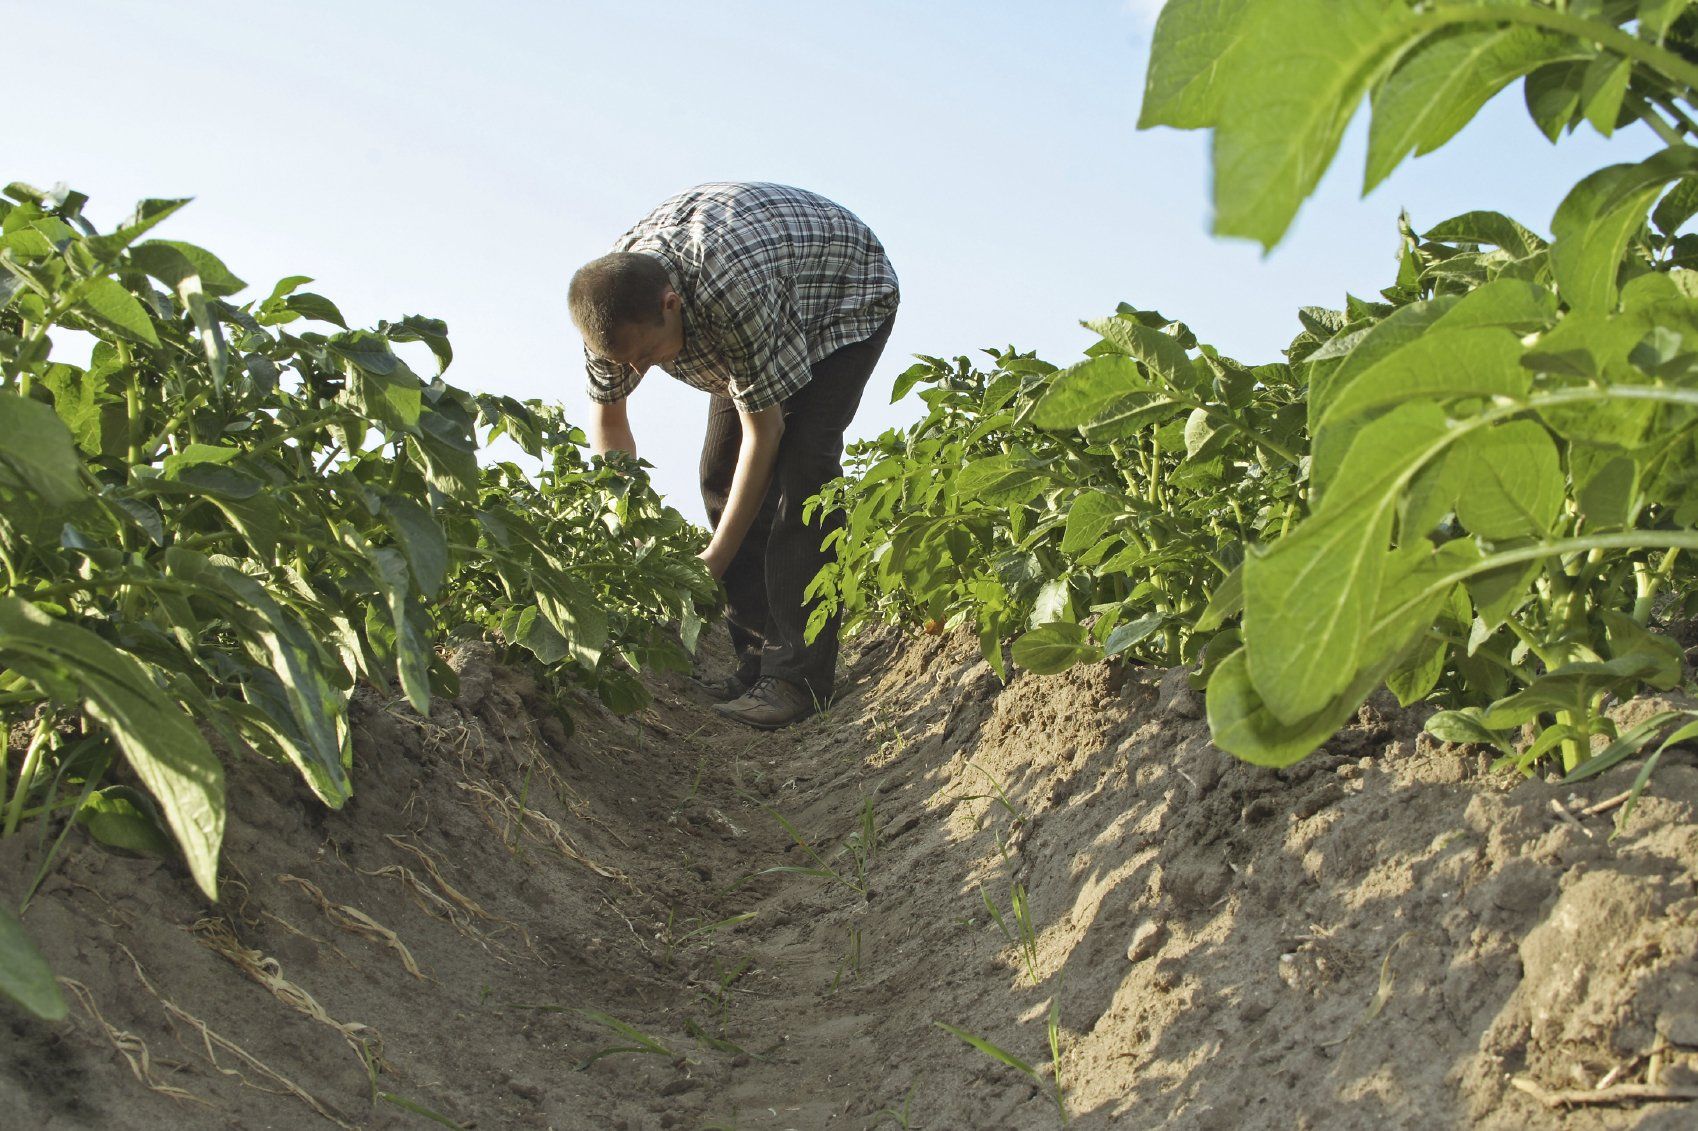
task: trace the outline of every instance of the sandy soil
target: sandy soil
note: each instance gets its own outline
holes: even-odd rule
[[[1486,774],[1483,757],[1420,738],[1421,715],[1373,703],[1326,750],[1283,774],[1243,766],[1213,748],[1184,674],[1099,668],[1001,686],[967,639],[864,640],[846,660],[849,694],[825,716],[772,736],[719,721],[684,680],[658,682],[654,708],[624,721],[575,702],[570,733],[531,680],[479,645],[457,655],[463,691],[424,719],[375,695],[359,702],[355,801],[326,812],[286,770],[244,762],[233,771],[222,904],[207,907],[178,866],[119,856],[73,838],[24,919],[73,997],[71,1020],[50,1026],[0,1006],[0,1111],[8,1128],[528,1127],[581,1128],[1029,1128],[1062,1124],[1046,1022],[1055,1018],[1062,1102],[1075,1127],[1689,1127],[1697,1123],[1698,1047],[1698,759],[1670,754],[1623,836],[1610,841],[1614,812],[1585,813],[1628,787],[1632,765],[1576,789]],[[14,903],[41,861],[36,836],[0,843],[0,894]],[[942,1024],[991,1043],[1033,1068],[1031,1077],[970,1046]]]

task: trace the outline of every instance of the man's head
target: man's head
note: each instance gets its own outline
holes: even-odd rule
[[[665,266],[655,257],[631,252],[612,252],[581,267],[570,280],[568,299],[571,316],[591,353],[641,370],[673,360],[683,349],[682,299],[673,288]]]

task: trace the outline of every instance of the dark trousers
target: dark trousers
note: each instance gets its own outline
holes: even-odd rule
[[[868,338],[839,349],[813,365],[811,382],[781,403],[785,422],[771,484],[759,513],[723,578],[728,597],[727,620],[739,662],[738,677],[751,684],[758,676],[775,676],[805,687],[823,703],[833,691],[840,619],[833,616],[811,644],[803,642],[810,610],[804,603],[803,592],[828,558],[820,542],[844,521],[841,512],[803,524],[803,502],[841,472],[844,435],[891,332],[894,314]],[[703,499],[711,523],[716,529],[727,503],[742,436],[740,417],[729,398],[713,397],[710,407],[700,469]]]

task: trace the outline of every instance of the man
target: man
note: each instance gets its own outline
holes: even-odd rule
[[[879,241],[863,222],[838,204],[801,189],[763,183],[710,183],[669,198],[618,240],[613,252],[582,267],[571,280],[568,304],[585,345],[592,408],[590,434],[595,452],[636,452],[625,401],[651,365],[712,394],[700,470],[703,498],[714,534],[701,559],[727,589],[729,627],[739,664],[735,677],[708,689],[721,700],[718,711],[752,726],[774,730],[811,715],[832,696],[838,641],[838,619],[832,618],[811,644],[804,643],[804,589],[827,559],[819,543],[840,519],[803,524],[803,502],[840,473],[844,434],[891,330],[899,295],[897,279]]]

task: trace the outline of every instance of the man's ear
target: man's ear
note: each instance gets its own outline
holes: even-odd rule
[[[668,286],[663,293],[662,304],[663,311],[669,313],[682,308],[682,298],[675,290]]]

